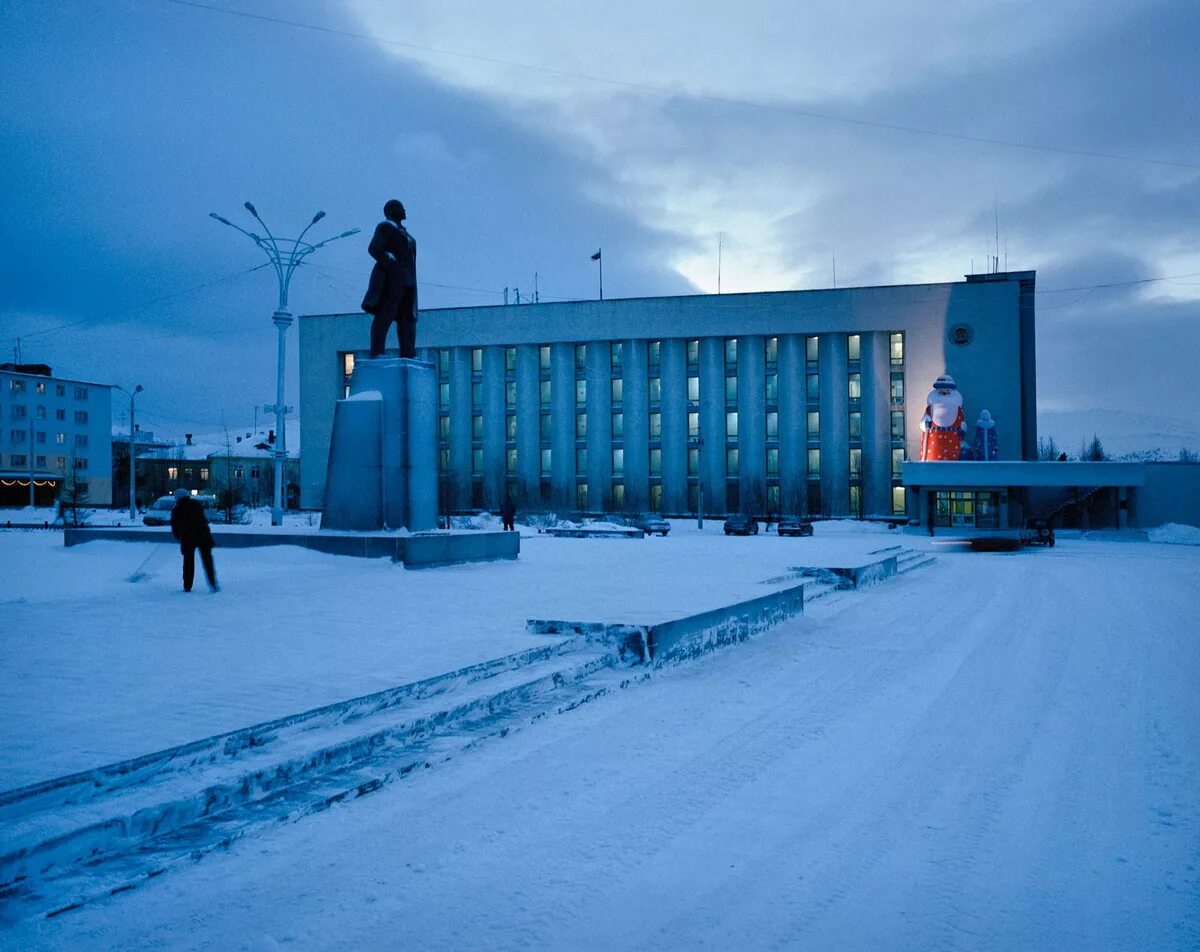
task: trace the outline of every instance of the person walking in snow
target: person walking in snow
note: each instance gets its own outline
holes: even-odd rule
[[[516,508],[511,497],[506,496],[500,508],[500,514],[502,519],[504,531],[514,531],[514,524]]]
[[[192,590],[195,572],[195,553],[198,548],[211,593],[219,591],[212,554],[213,538],[202,505],[190,496],[188,490],[181,488],[175,491],[176,502],[171,515],[171,528],[173,536],[179,541],[183,560],[183,588],[186,593]]]
[[[973,450],[972,459],[979,461],[995,461],[998,457],[998,448],[995,424],[988,409],[983,409],[977,422],[973,444]]]

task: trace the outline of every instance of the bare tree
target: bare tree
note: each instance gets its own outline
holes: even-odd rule
[[[1060,453],[1060,449],[1052,436],[1048,437],[1039,437],[1037,445],[1037,458],[1041,461],[1054,461],[1058,459]]]

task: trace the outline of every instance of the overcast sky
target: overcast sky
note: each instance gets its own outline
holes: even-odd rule
[[[250,227],[242,202],[251,198],[274,231],[295,235],[319,208],[328,215],[310,234],[322,238],[356,226],[364,233],[322,249],[292,283],[293,313],[356,310],[369,268],[365,247],[385,198],[401,197],[418,244],[422,307],[501,303],[505,286],[551,299],[595,296],[594,250],[603,245],[606,297],[716,292],[718,236],[723,234],[722,291],[820,288],[838,286],[958,280],[993,254],[998,212],[1001,265],[1038,271],[1038,386],[1042,409],[1117,409],[1200,420],[1200,66],[1200,4],[921,0],[806,4],[788,0],[606,2],[398,4],[392,0],[216,0],[202,5],[164,0],[7,0],[0,9],[0,359],[9,359],[19,335],[23,360],[49,363],[59,375],[147,387],[138,407],[144,426],[171,433],[245,423],[275,395],[274,278],[251,242],[207,217],[213,210]],[[288,403],[297,404],[296,330],[289,332]]]

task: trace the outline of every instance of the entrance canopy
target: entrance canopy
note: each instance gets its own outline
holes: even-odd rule
[[[904,462],[902,471],[904,486],[928,489],[1001,489],[1017,487],[1140,487],[1145,484],[1145,464],[1137,462],[1091,462],[961,461]]]

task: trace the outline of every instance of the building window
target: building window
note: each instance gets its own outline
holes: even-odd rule
[[[574,355],[575,367],[577,371],[584,371],[586,368],[586,362],[587,344],[576,344],[574,347]]]
[[[623,397],[623,379],[618,377],[611,380],[611,398],[613,404],[621,404]]]
[[[474,414],[472,417],[472,440],[482,440],[483,436],[483,418],[482,414]]]
[[[517,419],[515,414],[506,414],[505,429],[505,438],[506,442],[513,442],[516,440],[517,428]]]
[[[726,413],[726,432],[727,438],[732,439],[737,437],[738,433],[738,415],[736,411]]]
[[[543,448],[540,455],[541,471],[541,476],[550,476],[552,471],[552,450],[549,448]]]
[[[848,392],[848,399],[853,402],[861,401],[861,374],[857,372],[848,374],[847,384]]]
[[[728,448],[727,452],[726,467],[728,476],[733,477],[737,476],[739,472],[739,450],[736,448]]]
[[[648,424],[649,438],[652,440],[661,439],[661,412],[651,412],[648,416]]]
[[[200,479],[203,481],[207,481],[209,478],[209,469],[203,466],[200,470]]]
[[[890,361],[893,366],[903,364],[904,360],[904,335],[901,333],[892,333],[890,336]]]
[[[699,510],[698,497],[698,486],[694,483],[687,486],[687,503],[688,511],[695,512]]]
[[[74,468],[77,470],[88,470],[88,460],[83,457],[75,457],[75,464]]]
[[[618,342],[613,342],[610,346],[610,365],[613,372],[620,373],[622,366],[622,344]]]
[[[60,445],[65,444],[65,433],[60,432],[56,434],[56,438],[55,442]]]
[[[662,473],[662,450],[659,448],[652,448],[649,452],[649,468],[651,477],[661,477]]]
[[[770,337],[766,339],[765,350],[765,360],[768,365],[776,363],[778,358],[778,337]]]
[[[690,411],[687,415],[688,433],[688,439],[699,439],[700,432],[699,413]]]
[[[614,476],[623,476],[624,452],[623,448],[614,448],[612,451],[612,471]]]
[[[77,433],[74,437],[74,445],[77,447],[86,447],[88,444],[88,434]]]
[[[904,378],[902,374],[892,374],[890,380],[890,399],[893,404],[900,404],[904,402]]]
[[[542,371],[549,371],[551,366],[551,349],[549,345],[541,345],[539,348],[539,369]]]
[[[251,469],[251,478],[256,479],[260,478],[261,474],[261,470],[256,467]]]
[[[482,348],[471,348],[471,367],[472,373],[482,373]]]
[[[577,447],[575,456],[577,473],[585,473],[587,470],[587,451],[586,447]]]
[[[549,441],[552,436],[552,421],[550,413],[541,413],[539,421],[539,433],[541,441]]]
[[[740,511],[741,506],[740,501],[740,484],[736,481],[729,481],[726,487],[726,504],[729,511],[733,512]]]
[[[56,456],[56,466],[59,471],[64,471],[66,466],[66,457],[62,456]]]
[[[807,475],[809,479],[817,479],[820,475],[820,450],[817,448],[810,448],[807,452]]]
[[[450,438],[450,421],[448,415],[444,414],[439,416],[438,426],[439,430],[439,440],[446,443]]]
[[[449,471],[450,467],[450,454],[448,449],[443,449],[439,451],[439,471],[445,473]]]
[[[806,361],[811,364],[817,364],[819,356],[819,346],[818,342],[819,338],[815,336],[808,336],[805,341],[805,345]]]
[[[730,404],[736,404],[737,400],[737,384],[738,378],[735,376],[727,376],[725,379],[725,394],[726,402]]]
[[[902,479],[902,465],[904,461],[905,451],[903,448],[897,447],[892,449],[891,454],[891,471],[893,479]]]
[[[516,367],[516,347],[505,347],[505,367],[506,373],[515,373]]]
[[[624,508],[625,498],[625,488],[623,483],[614,482],[612,486],[612,495],[614,508],[618,510]]]
[[[471,393],[472,407],[478,408],[482,406],[482,382],[473,382],[471,385]]]
[[[906,489],[902,486],[894,486],[892,489],[892,497],[893,515],[903,516],[906,512]]]
[[[179,475],[178,467],[167,467],[167,473],[168,479],[173,480],[177,480]]]
[[[343,377],[351,377],[353,374],[355,366],[355,355],[352,353],[343,353]]]
[[[649,403],[654,404],[661,403],[661,379],[658,377],[650,377],[648,380],[648,395]]]
[[[778,448],[768,448],[766,451],[766,473],[768,477],[777,477],[779,474],[779,452]]]
[[[661,341],[657,340],[653,340],[648,343],[648,364],[651,366],[656,366],[660,364],[661,358]]]
[[[611,415],[612,439],[619,439],[623,438],[623,413],[618,412]]]
[[[687,398],[689,402],[699,402],[699,376],[689,376],[687,379]]]
[[[19,404],[13,404],[11,415],[14,419],[24,419],[27,415],[27,407]]]
[[[893,411],[891,414],[891,436],[893,440],[905,440],[905,420],[903,411]]]
[[[511,475],[516,473],[518,460],[516,449],[507,449],[505,454],[506,462],[506,473]]]
[[[778,485],[768,485],[766,498],[768,511],[770,513],[780,513],[780,489]]]
[[[766,437],[769,439],[778,439],[778,426],[779,414],[775,411],[771,411],[766,414]]]
[[[820,412],[811,410],[806,413],[807,433],[807,439],[811,441],[820,439]]]
[[[774,404],[778,402],[778,375],[773,373],[765,375],[765,401],[769,404]]]
[[[658,483],[650,485],[650,507],[652,512],[660,512],[662,508],[662,485]]]
[[[861,411],[850,411],[848,415],[849,418],[848,423],[849,440],[853,441],[862,439],[862,415]]]
[[[586,404],[586,395],[587,387],[585,379],[577,379],[575,387],[575,398],[577,405],[582,405]]]
[[[727,366],[736,366],[737,360],[737,338],[728,338],[725,343],[725,361]]]
[[[849,488],[849,511],[851,516],[855,518],[862,518],[862,485],[851,485]]]
[[[438,375],[440,379],[448,379],[449,375],[450,357],[450,352],[446,349],[439,349],[437,355]]]
[[[692,365],[698,364],[698,359],[699,340],[688,340],[686,344],[686,360],[687,364]]]
[[[688,476],[694,477],[698,475],[699,469],[699,448],[688,448],[687,469]]]
[[[859,362],[861,359],[861,336],[857,334],[852,334],[847,336],[847,357],[849,362]]]
[[[575,431],[577,439],[585,439],[587,435],[587,413],[576,413],[576,420]]]
[[[46,419],[47,415],[47,409],[43,406],[40,405],[35,408],[35,415],[37,419]]]
[[[551,401],[551,384],[549,380],[544,380],[539,382],[539,401],[541,406],[549,406]]]
[[[508,381],[505,385],[505,403],[507,407],[514,407],[516,403],[516,383],[512,381]]]
[[[586,511],[588,507],[588,485],[585,483],[579,483],[576,487],[576,505],[579,510]]]
[[[65,421],[65,409],[58,408],[55,412],[55,419],[59,421]]]
[[[10,391],[14,393],[21,393],[25,392],[25,381],[11,377],[9,383],[10,387]]]
[[[78,400],[88,400],[88,389],[85,387],[75,387],[74,392],[74,397]]]
[[[849,448],[849,474],[851,479],[861,478],[862,474],[862,452],[861,448]]]
[[[10,465],[13,467],[22,467],[28,465],[28,458],[26,454],[11,454],[10,459]]]
[[[818,402],[820,397],[819,378],[819,374],[811,373],[806,375],[806,399],[810,402]]]
[[[43,396],[46,392],[46,384],[43,382],[36,382],[35,387],[36,393]]]
[[[55,388],[56,396],[61,397],[65,396],[65,386],[61,384],[56,384]]]
[[[439,383],[439,406],[444,407],[448,407],[449,403],[450,391],[448,383]]]

